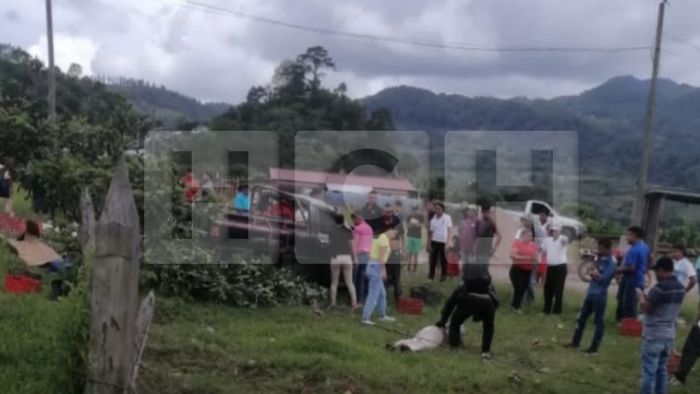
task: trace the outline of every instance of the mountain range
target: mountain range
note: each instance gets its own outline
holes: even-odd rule
[[[547,99],[472,97],[455,94],[435,93],[429,90],[408,86],[391,87],[361,99],[369,112],[383,108],[390,110],[396,130],[428,130],[437,144],[442,144],[441,135],[446,130],[575,130],[580,135],[581,200],[600,208],[606,216],[622,218],[629,214],[641,155],[641,140],[649,86],[649,82],[628,75],[614,78],[580,94]],[[700,88],[678,83],[667,79],[659,79],[657,89],[656,110],[649,177],[651,184],[700,191],[700,168],[697,164],[697,157],[700,152],[700,143],[697,138],[700,131]],[[110,89],[119,90],[126,94],[138,110],[155,116],[172,127],[175,119],[206,123],[231,106],[222,103],[206,104],[160,87],[129,84],[111,85]],[[439,167],[443,157],[431,157],[432,161]],[[600,204],[601,199],[608,200],[607,204]]]

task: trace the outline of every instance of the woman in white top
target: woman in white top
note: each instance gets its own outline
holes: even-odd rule
[[[563,298],[566,277],[568,273],[567,254],[568,238],[561,234],[561,225],[557,223],[552,225],[552,236],[545,238],[541,246],[542,252],[544,253],[547,264],[547,272],[544,287],[544,314],[562,314]]]

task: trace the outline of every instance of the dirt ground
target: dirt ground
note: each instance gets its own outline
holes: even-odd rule
[[[504,283],[509,283],[509,271],[511,263],[509,256],[510,252],[510,248],[519,225],[518,221],[502,210],[496,208],[495,213],[496,222],[503,238],[501,243],[490,263],[490,272],[495,282]],[[568,254],[569,258],[568,271],[569,272],[566,282],[566,290],[583,293],[587,290],[588,284],[582,281],[579,277],[577,272],[579,249],[579,243],[575,242],[570,245]],[[693,289],[686,297],[685,303],[689,303],[693,302],[697,305],[700,301],[698,291]],[[419,257],[419,262],[427,266],[428,258],[427,252],[423,251]],[[614,281],[610,287],[609,294],[614,297],[617,292],[617,286]],[[456,226],[459,222],[459,218],[453,217],[453,221]]]

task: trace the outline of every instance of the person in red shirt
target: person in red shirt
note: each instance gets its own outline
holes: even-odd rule
[[[180,180],[184,188],[184,197],[186,202],[190,203],[194,202],[199,192],[199,183],[189,168],[185,175]]]
[[[512,265],[509,274],[510,279],[514,289],[511,305],[511,310],[521,314],[521,307],[523,299],[529,285],[531,272],[536,261],[538,249],[537,245],[533,240],[533,234],[531,230],[527,229],[523,229],[520,239],[517,239],[513,242],[511,252]]]

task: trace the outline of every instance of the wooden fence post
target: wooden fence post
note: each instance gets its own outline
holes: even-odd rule
[[[86,256],[95,250],[95,220],[94,205],[88,189],[86,186],[82,191],[80,197],[80,210],[81,214],[80,233],[80,240],[84,256]]]
[[[118,163],[104,204],[101,216],[96,225],[95,252],[92,269],[91,282],[91,321],[86,394],[122,394],[128,392],[133,372],[134,355],[137,347],[135,331],[138,303],[138,295],[140,244],[141,240],[138,216],[125,162],[122,157]]]

